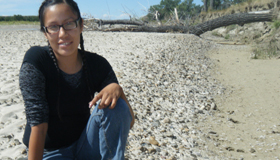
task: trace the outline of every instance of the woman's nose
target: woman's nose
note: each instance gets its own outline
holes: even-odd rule
[[[59,31],[59,37],[64,37],[67,33],[65,30],[62,26],[60,26]]]

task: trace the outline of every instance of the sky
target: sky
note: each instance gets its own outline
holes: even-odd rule
[[[82,17],[92,17],[102,19],[129,19],[128,13],[133,17],[137,17],[138,18],[147,14],[147,10],[148,10],[150,6],[154,5],[159,4],[161,0],[76,0],[80,9],[81,14],[82,12]],[[23,15],[23,16],[30,15],[38,15],[38,11],[41,4],[43,0],[0,0],[0,16],[4,16]],[[202,0],[194,0],[194,3],[198,5],[203,5]]]

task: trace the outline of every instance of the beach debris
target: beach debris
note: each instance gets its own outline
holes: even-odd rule
[[[150,144],[154,145],[159,146],[159,142],[157,140],[156,141],[154,136],[150,136],[149,141]]]
[[[163,123],[170,123],[172,121],[167,117],[166,118],[165,117],[163,121],[165,122]]]
[[[273,134],[280,134],[280,131],[272,131]]]
[[[231,118],[227,118],[229,119],[227,120],[237,124],[240,122]]]
[[[254,149],[252,147],[249,151],[249,152],[254,153],[257,151]]]
[[[145,152],[149,150],[147,148],[142,146],[141,148],[140,146],[140,151]]]
[[[211,131],[207,132],[210,134],[217,134],[217,132]]]
[[[243,153],[246,152],[242,149],[238,149],[235,151]]]
[[[148,151],[150,153],[156,153],[157,151],[157,150],[153,148],[149,148]]]
[[[215,102],[211,103],[211,108],[209,109],[213,110],[216,110],[217,108],[216,104],[214,103]]]
[[[233,151],[236,150],[232,147],[226,147],[225,149],[229,151]]]
[[[21,154],[27,154],[27,150],[26,149],[22,149],[21,152]]]

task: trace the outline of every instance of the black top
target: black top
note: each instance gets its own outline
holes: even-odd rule
[[[27,52],[24,58],[20,73],[20,86],[25,104],[27,123],[23,140],[24,144],[28,146],[31,129],[31,127],[43,123],[48,123],[48,128],[45,146],[45,149],[56,149],[70,145],[76,141],[80,136],[87,123],[90,113],[88,106],[88,104],[91,100],[91,96],[89,92],[89,87],[92,92],[92,94],[101,90],[110,83],[118,83],[117,79],[110,65],[106,59],[94,53],[85,52],[85,56],[87,63],[88,76],[85,75],[85,71],[81,70],[75,74],[71,75],[62,72],[58,73],[50,56],[48,47],[32,47]],[[89,78],[90,86],[87,83],[86,78]]]

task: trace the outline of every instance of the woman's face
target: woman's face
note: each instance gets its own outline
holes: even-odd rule
[[[79,22],[77,28],[70,30],[64,30],[61,26],[57,33],[45,33],[45,37],[48,39],[51,46],[56,56],[61,57],[72,56],[76,56],[78,52],[78,46],[80,42],[80,33],[81,35],[83,29],[83,25],[80,25]],[[68,23],[66,22],[76,21],[78,18],[67,4],[63,3],[59,4],[58,4],[48,7],[45,12],[44,19],[44,23],[45,27],[48,27],[54,25],[62,25]]]

